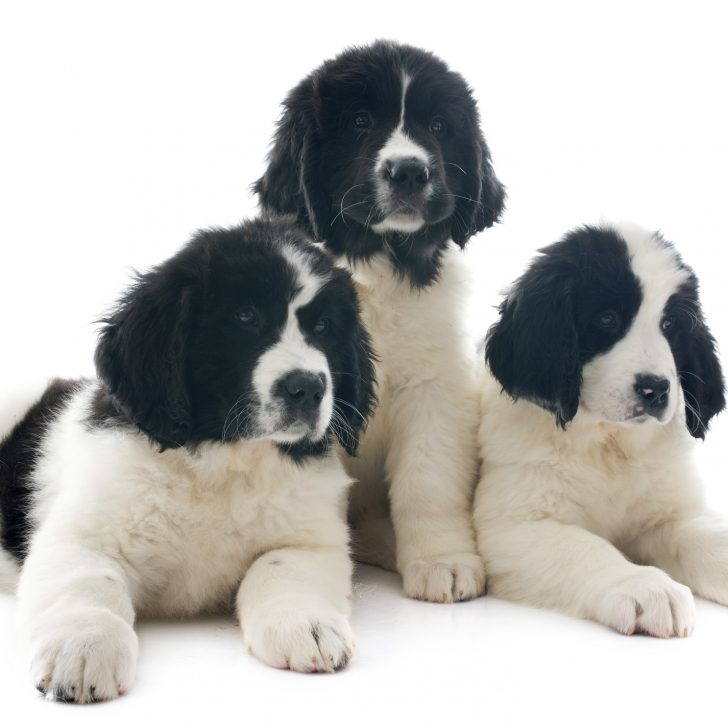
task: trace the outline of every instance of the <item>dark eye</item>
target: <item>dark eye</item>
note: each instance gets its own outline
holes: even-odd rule
[[[372,124],[372,119],[370,114],[366,111],[358,111],[354,116],[352,121],[353,127],[357,130],[365,130],[369,128]]]
[[[430,125],[430,131],[435,135],[440,136],[445,134],[447,130],[447,126],[445,121],[442,117],[436,116],[431,120]]]
[[[606,331],[613,331],[618,327],[620,319],[618,314],[613,311],[605,311],[595,318],[595,324],[600,328]]]
[[[660,325],[662,331],[666,332],[674,327],[675,321],[675,316],[667,315],[662,318]]]
[[[237,315],[237,319],[246,327],[256,327],[258,324],[258,318],[255,312],[252,308],[245,308],[238,311]]]
[[[316,335],[321,335],[327,332],[329,327],[329,320],[325,318],[320,318],[316,323],[313,328],[313,333]]]

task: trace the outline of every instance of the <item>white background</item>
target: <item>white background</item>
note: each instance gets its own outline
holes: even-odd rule
[[[728,296],[726,289],[728,130],[727,25],[719,3],[478,3],[300,2],[247,3],[3,2],[0,9],[0,399],[7,402],[49,376],[91,374],[95,321],[125,286],[131,268],[144,269],[173,253],[196,227],[232,224],[256,210],[248,185],[260,174],[281,98],[304,74],[348,45],[385,37],[430,48],[466,76],[478,98],[496,170],[510,191],[503,224],[471,241],[468,256],[479,285],[470,320],[478,334],[485,333],[499,289],[520,273],[532,253],[578,223],[625,217],[663,230],[698,272],[710,325],[728,351]],[[373,569],[360,570],[353,618],[359,645],[351,668],[334,676],[304,676],[268,669],[246,654],[232,619],[140,624],[141,658],[136,688],[120,702],[82,708],[44,703],[32,688],[14,633],[15,598],[0,595],[0,721],[5,725],[46,721],[55,726],[165,722],[183,725],[318,726],[550,725],[724,724],[728,609],[699,600],[697,630],[687,641],[618,636],[599,626],[486,598],[457,606],[420,605],[401,596],[398,578]],[[728,416],[721,417],[697,453],[712,502],[728,514],[724,456]]]

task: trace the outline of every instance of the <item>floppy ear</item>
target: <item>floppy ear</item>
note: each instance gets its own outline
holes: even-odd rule
[[[575,415],[578,407],[581,384],[581,365],[579,360],[578,337],[575,323],[570,282],[548,270],[548,262],[543,259],[531,267],[500,306],[500,320],[489,330],[486,342],[486,360],[493,374],[508,394],[515,399],[523,398],[555,414],[557,423],[563,428]]]
[[[191,294],[189,289],[175,284],[163,270],[157,269],[142,276],[120,301],[116,310],[104,320],[95,355],[95,363],[99,378],[106,384],[118,406],[139,429],[165,449],[184,445],[190,437],[192,426],[187,381],[187,326]]]
[[[338,426],[334,428],[339,442],[348,454],[352,456],[356,455],[360,434],[364,430],[376,403],[375,388],[376,383],[374,365],[375,356],[372,347],[370,337],[359,320],[351,333],[347,349],[344,353],[341,372],[334,376],[334,386],[335,406],[339,416],[343,418],[346,426]]]
[[[506,193],[504,185],[497,179],[493,168],[489,149],[481,133],[474,151],[477,164],[473,166],[479,173],[466,176],[464,194],[458,201],[453,218],[451,235],[454,242],[463,248],[471,236],[498,222],[505,206]]]
[[[684,345],[679,347],[676,353],[676,363],[685,399],[686,415],[686,424],[691,435],[696,438],[704,439],[710,419],[725,408],[725,385],[721,367],[716,350],[716,343],[703,318],[702,312],[698,304],[692,319],[693,326]]]
[[[323,240],[329,230],[330,204],[319,181],[318,164],[320,157],[320,135],[313,110],[313,99],[316,92],[314,79],[305,79],[284,101],[285,110],[278,124],[273,141],[273,146],[268,156],[268,166],[263,176],[254,183],[253,190],[259,197],[261,205],[270,212],[282,215],[295,215],[297,224],[316,240]]]

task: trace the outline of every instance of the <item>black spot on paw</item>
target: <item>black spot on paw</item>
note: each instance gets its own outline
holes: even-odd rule
[[[337,671],[346,667],[350,661],[350,657],[347,653],[343,653],[340,658],[338,662],[335,663],[333,667]]]
[[[54,692],[54,698],[56,702],[67,703],[75,703],[75,691],[73,687],[59,687]]]

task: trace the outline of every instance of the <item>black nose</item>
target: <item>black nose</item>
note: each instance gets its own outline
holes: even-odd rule
[[[399,159],[388,160],[385,165],[385,178],[397,189],[407,194],[411,194],[421,191],[428,182],[430,178],[430,169],[422,160],[415,157],[404,157]]]
[[[323,375],[305,371],[296,370],[285,376],[282,382],[281,393],[288,404],[294,405],[302,410],[312,410],[318,408],[325,392],[325,380]]]
[[[670,384],[667,379],[650,375],[639,375],[636,379],[634,388],[647,412],[654,413],[661,411],[667,406],[669,397]]]

